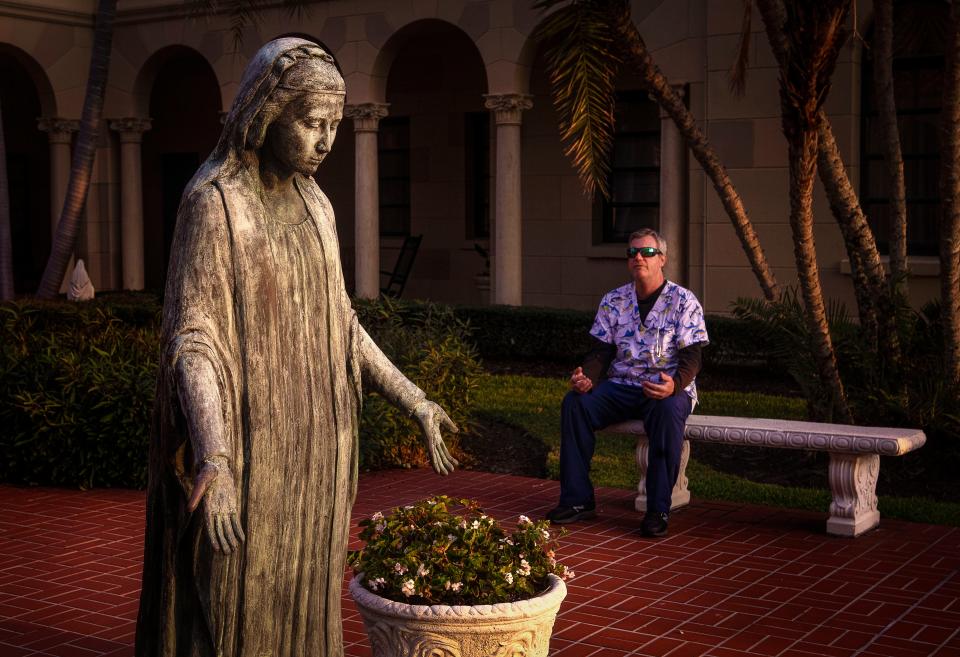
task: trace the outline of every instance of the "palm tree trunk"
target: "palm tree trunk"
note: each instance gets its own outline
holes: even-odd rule
[[[823,387],[831,395],[830,412],[835,413],[840,422],[853,423],[837,367],[822,293],[813,232],[813,189],[817,159],[818,137],[816,129],[805,129],[797,140],[789,138],[788,154],[790,165],[790,218],[799,282],[806,310],[806,317],[817,367]]]
[[[787,140],[790,175],[790,222],[793,235],[795,257],[813,354],[823,391],[828,396],[828,406],[822,409],[827,418],[849,423],[853,421],[837,365],[827,320],[817,261],[813,229],[813,189],[818,156],[822,104],[826,98],[835,64],[845,34],[844,23],[849,7],[849,0],[820,0],[816,3],[794,0],[786,9],[788,13],[784,23],[779,82],[783,131]]]
[[[869,349],[894,372],[898,371],[901,359],[894,303],[873,233],[860,205],[858,196],[851,183],[832,132],[832,127],[822,108],[819,112],[818,164],[817,170],[833,215],[842,234],[849,261],[860,323],[863,330],[862,339]],[[782,0],[757,0],[757,5],[763,19],[771,47],[780,66],[787,66],[785,29],[786,15]]]
[[[80,226],[80,217],[87,198],[100,125],[111,52],[113,29],[117,0],[99,0],[94,31],[94,38],[89,71],[79,131],[74,150],[69,181],[63,208],[60,215],[50,255],[36,295],[42,298],[52,298],[57,295],[64,277],[66,268],[74,250]]]
[[[9,189],[6,160],[5,137],[3,130],[2,110],[0,111],[0,301],[6,301],[12,299],[14,295],[14,285],[12,259],[11,216],[10,218]]]
[[[941,199],[940,250],[942,317],[947,379],[954,386],[960,386],[960,135],[957,128],[960,123],[960,1],[953,0],[948,34],[945,67],[943,100],[940,121],[941,159],[940,195]]]
[[[874,0],[875,32],[873,62],[875,93],[882,137],[882,145],[889,186],[890,224],[889,228],[890,274],[890,285],[906,294],[907,290],[907,215],[903,161],[897,121],[892,69],[893,55],[893,15],[892,0]]]
[[[680,97],[676,93],[652,58],[630,16],[629,5],[625,5],[616,20],[617,31],[623,41],[635,67],[651,95],[677,125],[687,145],[712,182],[731,221],[764,295],[769,302],[779,299],[779,287],[774,275],[767,262],[758,237],[746,212],[743,203],[723,165]]]

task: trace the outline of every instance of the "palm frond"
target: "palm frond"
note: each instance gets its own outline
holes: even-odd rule
[[[587,193],[592,194],[597,191],[608,197],[608,181],[614,128],[615,78],[621,62],[613,38],[615,32],[612,15],[603,2],[575,2],[549,15],[541,25],[540,38],[544,44],[553,98],[566,155],[571,158]],[[538,5],[557,4],[551,0],[542,0]]]
[[[741,32],[737,50],[737,56],[728,73],[730,89],[735,96],[741,97],[745,94],[747,77],[747,69],[749,61],[750,45],[752,34],[752,0],[743,0],[743,14]]]

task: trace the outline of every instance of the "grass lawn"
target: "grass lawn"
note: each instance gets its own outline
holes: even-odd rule
[[[510,375],[487,375],[482,381],[478,391],[475,412],[479,420],[490,418],[521,428],[548,447],[547,470],[550,478],[557,478],[559,470],[560,403],[567,389],[566,380]],[[691,458],[687,471],[690,489],[694,497],[769,505],[826,512],[830,502],[830,492],[825,489],[794,488],[754,482],[715,470]],[[700,414],[775,418],[805,420],[805,402],[801,399],[753,393],[701,391],[699,404],[695,412]],[[594,485],[621,488],[635,488],[637,484],[635,461],[635,440],[628,436],[604,434],[597,442],[591,475]],[[960,526],[960,504],[913,498],[897,498],[880,496],[879,506],[882,516],[915,521]]]

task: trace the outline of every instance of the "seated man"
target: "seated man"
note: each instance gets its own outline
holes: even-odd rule
[[[702,308],[692,292],[665,279],[662,270],[667,258],[667,243],[655,230],[643,229],[630,234],[627,252],[631,282],[604,295],[590,333],[596,339],[595,347],[570,377],[571,391],[563,398],[562,411],[560,469],[561,493],[558,507],[546,514],[551,523],[564,524],[595,516],[594,488],[588,475],[595,444],[595,430],[629,419],[642,419],[649,441],[649,464],[646,483],[647,509],[640,528],[644,536],[666,536],[672,489],[678,476],[685,422],[697,400],[694,380],[701,367],[701,346],[708,343]]]

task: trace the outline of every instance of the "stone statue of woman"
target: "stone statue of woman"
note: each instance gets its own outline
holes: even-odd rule
[[[248,65],[216,149],[187,186],[179,209],[164,305],[161,358],[150,455],[143,582],[136,640],[138,657],[315,657],[343,655],[340,600],[351,508],[357,485],[357,435],[362,379],[420,423],[434,470],[445,475],[457,465],[441,438],[440,427],[458,431],[445,412],[396,369],[358,323],[344,287],[333,210],[311,176],[332,146],[343,108],[345,85],[330,56],[314,43],[286,37],[264,45]]]

